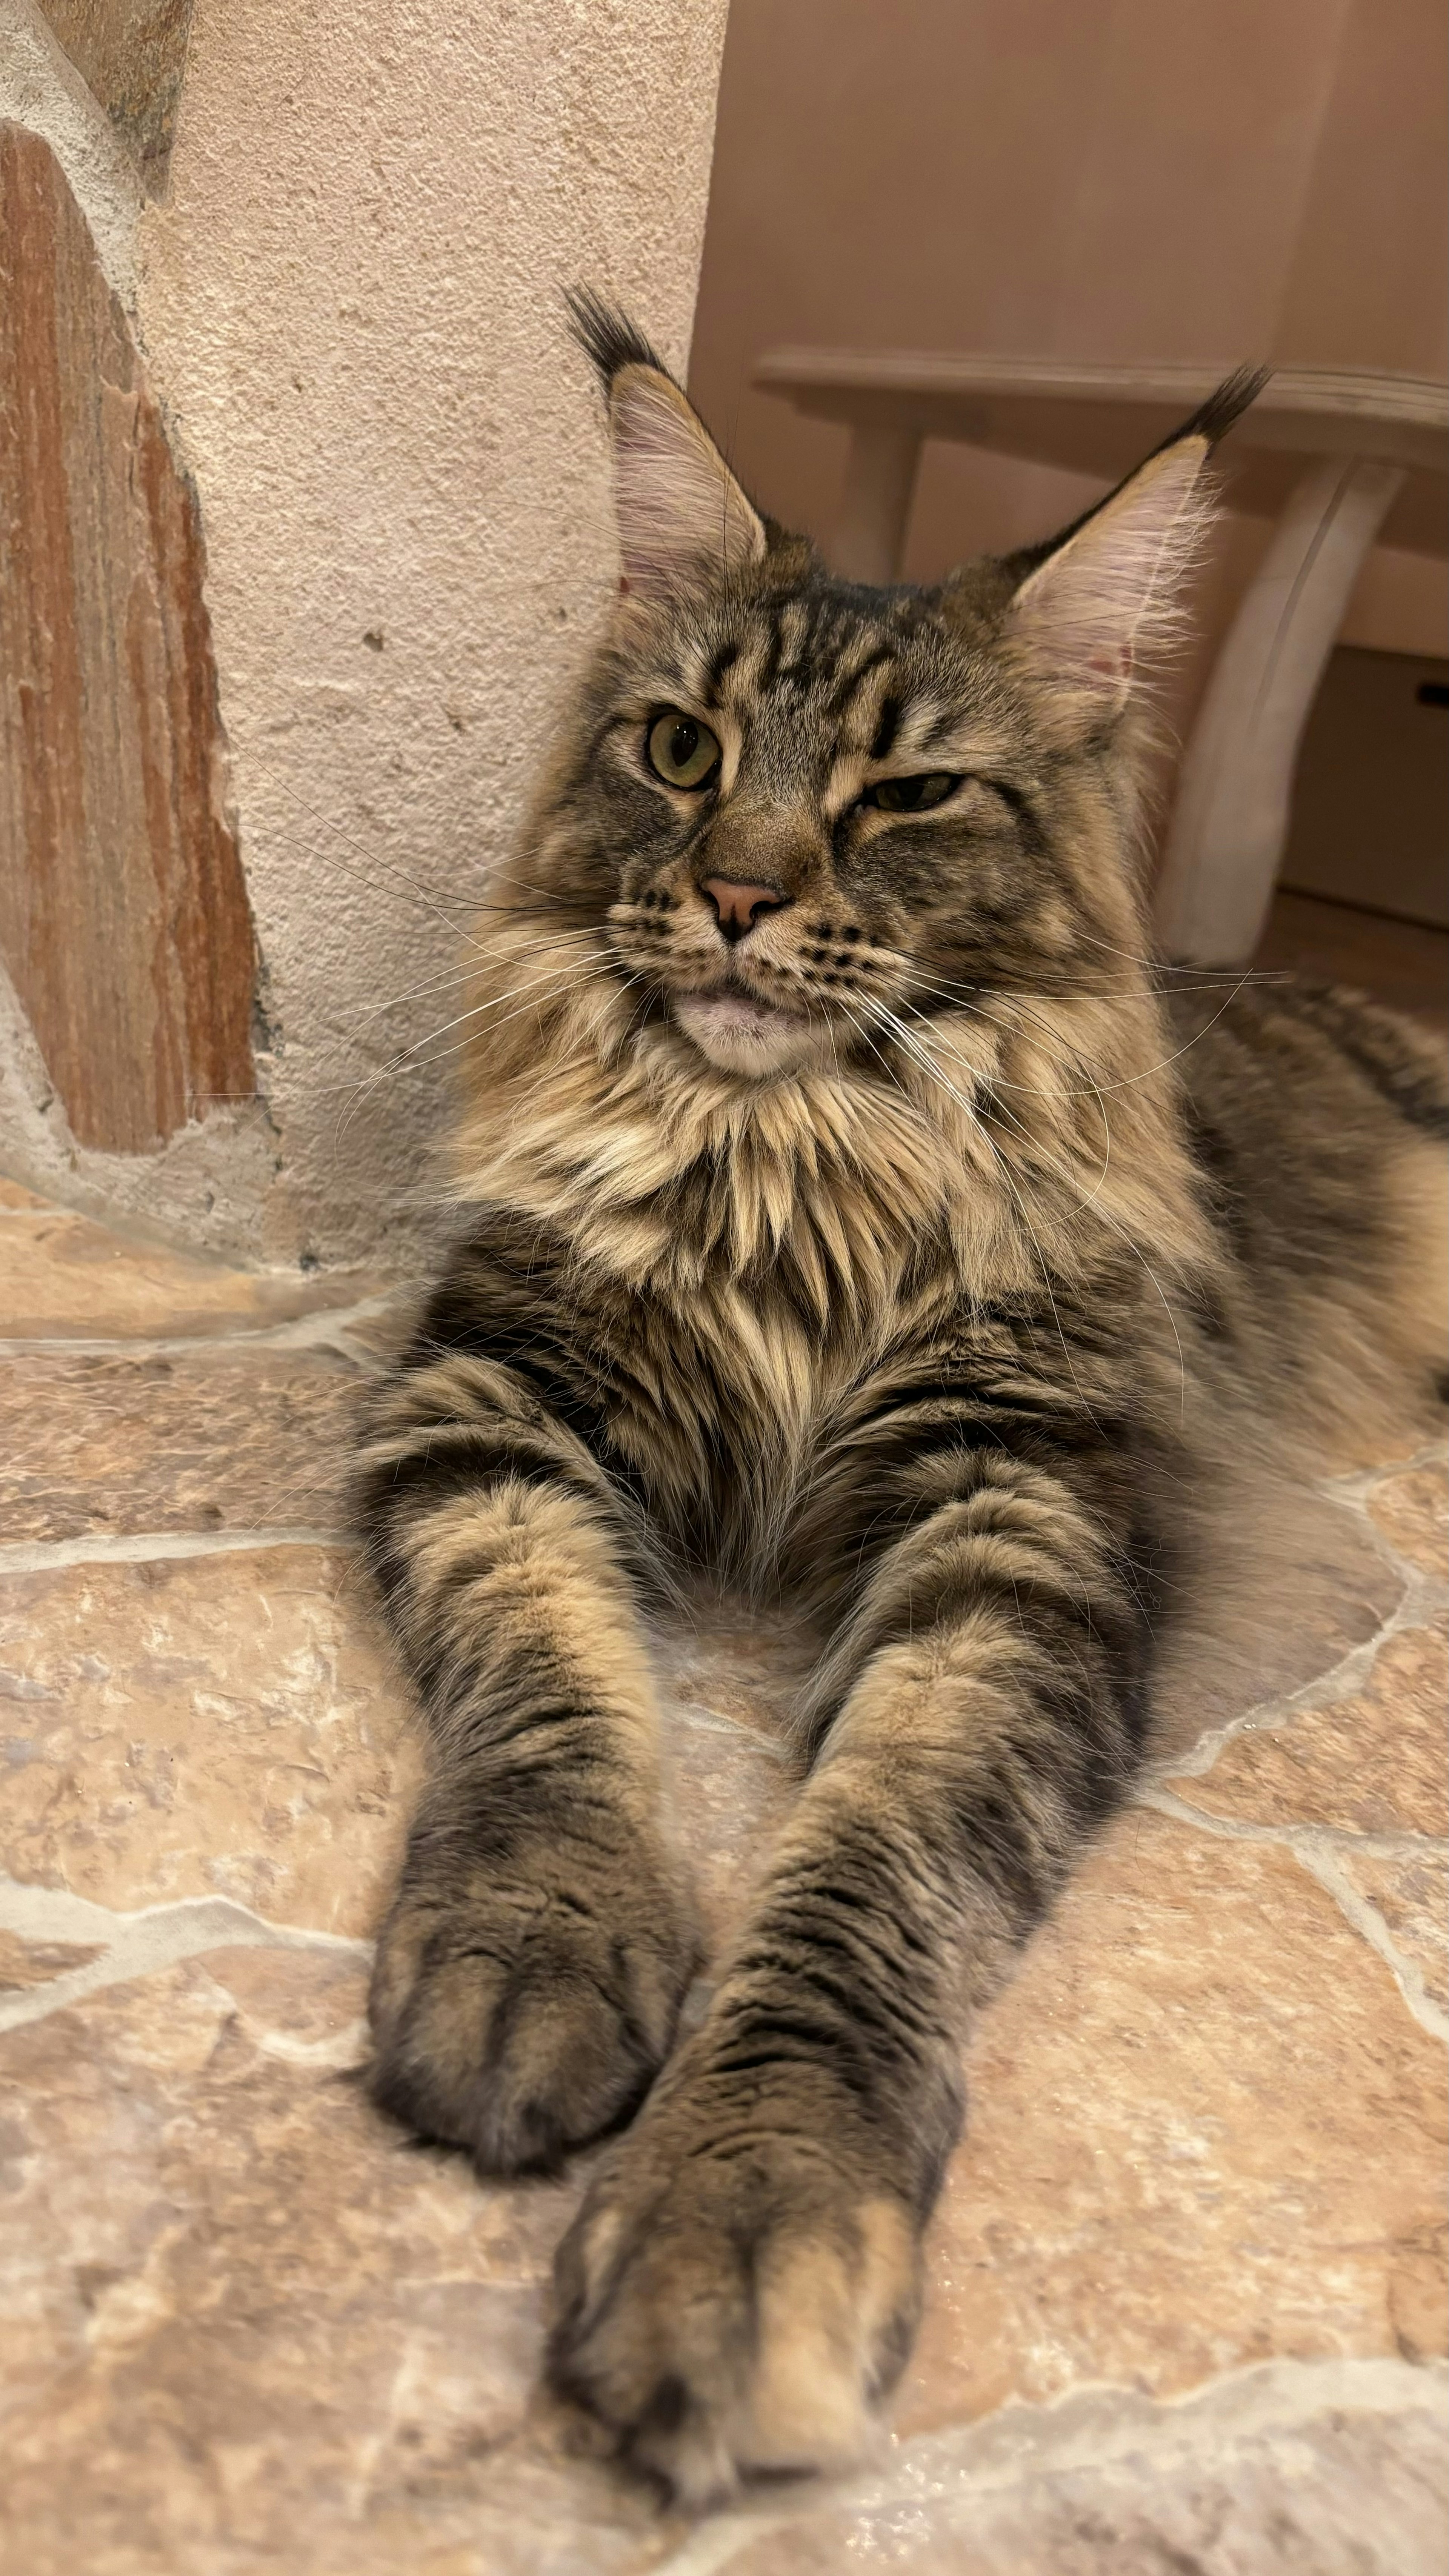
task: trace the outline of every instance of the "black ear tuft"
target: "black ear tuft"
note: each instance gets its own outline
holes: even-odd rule
[[[595,367],[606,395],[624,590],[659,597],[730,579],[763,556],[769,543],[766,524],[737,482],[685,393],[638,327],[591,288],[575,286],[565,292],[573,336]]]
[[[616,375],[630,364],[646,367],[673,381],[667,367],[644,335],[630,319],[590,287],[573,286],[565,290],[564,300],[569,313],[572,335],[595,368],[606,396]]]
[[[1252,404],[1270,381],[1273,369],[1245,364],[1235,369],[1213,392],[1192,416],[1171,432],[1160,445],[1164,449],[1187,437],[1200,436],[1215,445]]]
[[[1000,560],[1016,586],[1079,534],[1093,518],[1104,512],[1124,493],[1144,467],[1188,439],[1200,438],[1210,447],[1218,442],[1258,397],[1273,375],[1273,369],[1245,364],[1233,370],[1192,415],[1174,427],[1100,502],[1094,503],[1073,522],[1049,538],[1013,551]]]
[[[1060,707],[1073,724],[1085,706],[1095,722],[1124,708],[1132,688],[1173,641],[1180,626],[1185,588],[1214,516],[1214,481],[1203,471],[1213,448],[1263,389],[1269,371],[1246,366],[1236,370],[1113,491],[1053,540],[1003,559],[1013,585],[1006,630],[1038,670],[1056,683]]]

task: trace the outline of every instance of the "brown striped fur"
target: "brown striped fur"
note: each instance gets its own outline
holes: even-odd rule
[[[427,1719],[432,1761],[372,1994],[378,2099],[495,2172],[544,2165],[644,2108],[601,2165],[560,2255],[550,2373],[627,2454],[699,2501],[746,2472],[848,2458],[908,2352],[919,2298],[921,2236],[962,2117],[961,2040],[1144,1757],[1156,1671],[1241,1461],[1424,1396],[1443,1355],[1442,1081],[1424,1043],[1392,1016],[1345,996],[1159,972],[1147,950],[1134,864],[1146,669],[1164,645],[1205,511],[1203,461],[1252,385],[1238,382],[1078,529],[1033,555],[979,564],[933,591],[854,589],[754,511],[645,343],[586,298],[578,320],[610,393],[625,581],[521,843],[480,922],[456,1173],[461,1231],[410,1345],[376,1400],[359,1461],[359,1519],[388,1617]],[[806,1778],[753,1916],[695,2033],[669,2054],[699,1950],[687,1874],[662,1827],[648,1607],[702,1573],[809,1604],[829,1637],[798,1722]],[[718,739],[713,778],[683,790],[649,767],[661,708]],[[935,807],[883,807],[878,783],[929,774],[956,782]],[[728,939],[719,883],[769,898],[745,937]]]

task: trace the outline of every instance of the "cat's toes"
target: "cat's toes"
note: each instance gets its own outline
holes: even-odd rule
[[[682,2149],[669,2121],[648,2114],[597,2178],[558,2255],[549,2366],[554,2389],[604,2424],[622,2455],[659,2475],[682,2501],[696,2508],[725,2499],[749,2473],[817,2470],[845,2465],[871,2446],[874,2407],[896,2378],[911,2347],[919,2305],[919,2242],[909,2214],[886,2187],[839,2164],[829,2144],[723,2126],[713,2143],[698,2138]]]
[[[378,2104],[424,2136],[462,2146],[489,2174],[554,2168],[564,2153],[599,2134],[636,2106],[666,2055],[698,1953],[692,1918],[675,1890],[655,1887],[624,1924],[597,1912],[574,1891],[567,1899],[531,1888],[499,1889],[481,1873],[470,1886],[400,1893],[380,1939],[369,2006],[375,2049],[371,2086]]]

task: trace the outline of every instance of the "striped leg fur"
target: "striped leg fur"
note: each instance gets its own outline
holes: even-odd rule
[[[917,2310],[920,2238],[961,2120],[960,2046],[970,2009],[984,2001],[1061,1883],[1085,1835],[1110,1809],[1131,1766],[1143,1618],[1107,1531],[1069,1486],[1017,1458],[955,1451],[956,1496],[893,1539],[870,1576],[828,1678],[845,1693],[745,1938],[725,1972],[710,2010],[594,2183],[559,2257],[552,2365],[555,2384],[606,2422],[621,2447],[695,2503],[716,2499],[749,2470],[820,2467],[852,2457],[909,2349]]]
[[[586,1447],[505,1367],[447,1352],[402,1371],[379,1401],[360,1459],[358,1512],[372,1569],[424,1713],[431,1763],[395,1901],[381,1934],[371,1996],[376,2099],[421,2134],[465,2147],[485,2172],[542,2169],[625,2114],[642,2095],[668,2048],[699,1946],[685,1877],[661,1830],[656,1707],[624,1558],[626,1539],[615,1494]]]

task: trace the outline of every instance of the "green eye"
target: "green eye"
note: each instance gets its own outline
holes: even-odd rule
[[[721,752],[717,739],[705,725],[677,710],[668,710],[653,720],[646,736],[646,755],[655,775],[675,789],[696,790],[708,784],[720,764]]]
[[[861,802],[887,812],[917,812],[943,804],[961,781],[953,773],[926,773],[918,775],[881,780],[865,792]]]

